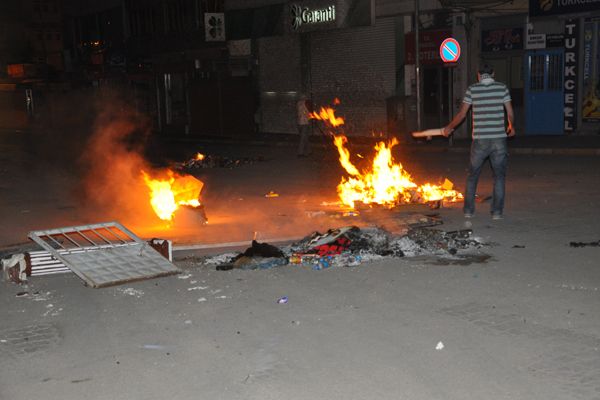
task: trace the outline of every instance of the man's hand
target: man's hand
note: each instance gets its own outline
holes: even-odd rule
[[[444,126],[446,127],[442,128],[442,134],[444,137],[448,137],[449,135],[453,133],[454,129],[453,129],[448,126]]]
[[[511,137],[515,136],[516,133],[513,126],[511,122],[509,120],[509,124],[506,130],[506,132],[508,137]]]

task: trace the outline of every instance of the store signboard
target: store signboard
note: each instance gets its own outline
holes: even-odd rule
[[[586,20],[584,25],[583,44],[583,78],[582,111],[582,118],[583,122],[600,122],[600,21]]]
[[[434,30],[432,31],[420,31],[419,36],[420,41],[419,46],[420,62],[423,64],[442,64],[442,60],[440,56],[440,47],[446,38],[452,35],[450,30]],[[415,36],[413,31],[409,33],[405,34],[405,60],[406,64],[415,64]]]
[[[528,34],[526,39],[526,43],[525,45],[526,49],[530,50],[533,49],[542,49],[546,48],[546,34]]]
[[[564,34],[560,33],[562,34],[546,34],[546,47],[549,48],[560,48],[564,47]]]
[[[336,19],[336,8],[334,3],[321,8],[312,8],[295,3],[290,5],[290,11],[292,23],[292,30],[298,30],[304,26],[331,23],[335,23]]]
[[[523,50],[523,28],[518,27],[516,28],[507,28],[488,30],[482,30],[481,39],[481,52],[494,52],[518,50]]]
[[[600,0],[529,0],[529,17],[537,17],[550,15],[569,14],[580,13],[592,11],[596,11],[600,9]]]
[[[576,106],[577,98],[577,79],[578,59],[579,19],[567,19],[565,22],[565,40],[564,45],[565,49],[564,58],[564,131],[571,133],[577,129],[577,110]]]
[[[300,33],[320,30],[364,26],[369,26],[374,24],[374,0],[289,0],[284,10],[285,25],[289,33]]]

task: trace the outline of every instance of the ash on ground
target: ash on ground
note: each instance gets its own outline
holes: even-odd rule
[[[484,246],[483,242],[474,237],[471,230],[446,231],[428,228],[411,228],[406,235],[398,236],[378,227],[365,227],[347,226],[322,233],[316,232],[293,244],[280,248],[264,243],[253,241],[251,246],[244,253],[221,255],[205,258],[200,264],[209,267],[214,267],[218,270],[245,269],[268,269],[289,264],[310,266],[317,270],[335,266],[357,266],[367,262],[387,258],[430,256],[446,260],[461,259]]]

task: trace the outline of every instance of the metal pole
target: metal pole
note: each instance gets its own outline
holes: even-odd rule
[[[415,0],[415,62],[416,84],[416,100],[417,122],[417,131],[421,131],[421,105],[420,70],[420,51],[419,28],[419,0]]]

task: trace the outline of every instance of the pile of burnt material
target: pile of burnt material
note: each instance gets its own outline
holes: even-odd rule
[[[356,266],[366,262],[391,257],[412,257],[425,255],[451,257],[483,247],[483,243],[475,238],[471,230],[445,231],[427,228],[416,228],[409,230],[406,235],[394,235],[380,227],[364,227],[348,226],[343,228],[331,229],[324,233],[316,232],[291,245],[280,248],[264,243],[252,242],[252,246],[243,253],[234,256],[217,266],[217,270],[242,269],[267,269],[289,264],[310,266],[317,270],[335,266]],[[214,260],[206,263],[214,265]]]

